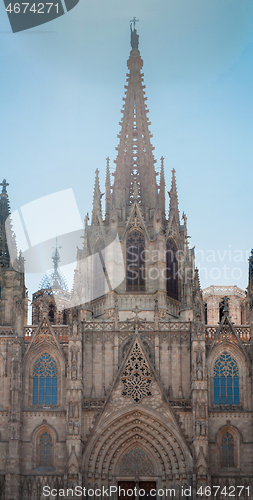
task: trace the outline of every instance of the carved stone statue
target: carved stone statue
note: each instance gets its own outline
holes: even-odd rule
[[[77,354],[76,349],[73,349],[72,353],[71,366],[71,378],[74,380],[78,379],[77,378]]]
[[[71,436],[74,432],[74,423],[73,421],[69,421],[68,424],[68,432]]]
[[[199,348],[196,353],[196,370],[197,380],[202,380],[203,378],[203,367],[202,352],[200,348]]]
[[[203,420],[201,423],[201,435],[204,436],[206,435],[206,424]]]

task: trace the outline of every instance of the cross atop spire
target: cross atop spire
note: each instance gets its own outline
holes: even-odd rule
[[[2,187],[2,193],[7,194],[7,186],[9,186],[9,183],[6,182],[6,179],[3,179],[2,183],[0,183],[0,184]]]
[[[132,22],[134,26],[134,30],[135,29],[135,25],[137,21],[138,22],[140,21],[135,18],[137,17],[133,17],[133,18],[130,22],[132,27]]]
[[[130,21],[131,39],[131,43],[132,49],[138,49],[139,39],[139,35],[137,33],[135,26],[136,22],[138,22],[140,21],[135,18],[137,17],[134,17],[133,20]],[[132,24],[133,22],[134,29],[132,29]]]

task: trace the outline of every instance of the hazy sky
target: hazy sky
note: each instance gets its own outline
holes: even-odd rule
[[[3,2],[0,3],[0,76],[1,92],[0,115],[1,143],[1,176],[10,183],[8,190],[12,211],[36,199],[64,189],[73,188],[82,219],[91,208],[95,170],[99,168],[101,185],[103,190],[107,155],[111,158],[110,167],[114,169],[118,133],[130,45],[129,21],[135,15],[139,20],[140,50],[144,63],[143,68],[157,170],[160,168],[160,157],[164,155],[167,191],[170,187],[171,168],[176,169],[180,211],[187,214],[190,246],[195,246],[197,253],[197,263],[201,269],[201,283],[203,288],[210,285],[236,285],[244,289],[247,285],[247,256],[253,245],[252,218],[252,197],[253,175],[252,171],[253,79],[253,5],[251,0],[90,0],[80,0],[79,4],[70,12],[54,21],[28,31],[12,34]],[[28,280],[30,291],[35,291],[41,277],[34,276]]]

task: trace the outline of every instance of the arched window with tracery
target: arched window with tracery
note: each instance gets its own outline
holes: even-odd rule
[[[234,458],[235,452],[235,448],[234,437],[228,432],[227,432],[222,436],[221,447],[221,466],[224,467],[235,467],[235,456]]]
[[[178,250],[176,245],[173,239],[169,237],[166,244],[166,268],[167,274],[166,278],[167,278],[166,284],[167,292],[167,296],[176,300],[179,300],[179,295],[178,272],[178,253],[177,255]]]
[[[39,466],[45,467],[49,467],[52,466],[52,438],[51,436],[48,432],[44,432],[46,433],[42,434],[39,440]]]
[[[126,291],[145,291],[145,240],[144,236],[141,231],[135,229],[129,233],[127,238],[126,245]]]
[[[34,366],[33,373],[33,405],[47,405],[45,406],[57,405],[58,386],[57,367],[55,360],[49,354],[45,352],[41,356],[36,362]]]
[[[223,352],[220,356],[216,361],[214,367],[214,376],[213,380],[214,384],[214,405],[237,405],[240,403],[239,390],[239,372],[237,363],[228,352]]]
[[[93,277],[93,291],[92,298],[95,299],[100,297],[105,294],[106,286],[105,272],[104,263],[103,257],[101,252],[105,247],[104,241],[101,237],[96,243],[94,247],[94,253],[92,257]]]

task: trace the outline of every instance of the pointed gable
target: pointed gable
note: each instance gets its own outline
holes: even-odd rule
[[[121,380],[124,386],[122,394],[124,396],[130,396],[134,402],[139,403],[142,399],[144,397],[152,396],[151,387],[152,375],[138,342],[136,340],[133,346],[129,357],[122,375]]]
[[[25,354],[25,358],[31,350],[36,347],[38,347],[41,345],[46,346],[53,346],[57,348],[61,353],[62,355],[62,351],[60,345],[56,336],[50,324],[50,323],[46,317],[44,317],[41,322],[37,329],[35,331],[32,336],[31,342]]]

